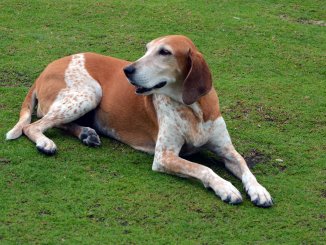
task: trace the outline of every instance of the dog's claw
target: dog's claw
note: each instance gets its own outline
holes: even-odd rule
[[[259,206],[264,208],[268,208],[272,206],[273,206],[274,202],[273,204],[273,200],[268,200],[270,201],[266,201],[266,202],[259,205]]]
[[[229,203],[231,200],[231,196],[229,194],[226,199],[223,200],[224,202]]]
[[[258,196],[256,199],[252,201],[256,206],[260,206],[259,203],[260,203],[260,199]]]
[[[256,200],[252,201],[254,205],[258,206],[259,207],[268,208],[272,206],[273,206],[273,201],[269,200],[271,201],[265,201],[267,202],[260,203],[260,199],[258,197]]]
[[[241,203],[242,203],[242,199],[240,198],[237,199],[231,203],[229,204],[237,205]]]
[[[226,199],[223,200],[224,202],[232,205],[237,205],[241,203],[242,203],[242,199],[241,198],[237,198],[233,200],[232,199],[232,198],[229,194]]]

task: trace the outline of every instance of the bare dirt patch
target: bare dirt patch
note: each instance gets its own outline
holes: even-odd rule
[[[326,22],[325,22],[322,20],[316,20],[302,19],[298,19],[297,22],[299,23],[306,24],[315,25],[322,26],[326,26]]]
[[[246,161],[248,166],[251,170],[253,168],[258,164],[266,164],[268,165],[277,172],[283,172],[287,169],[287,165],[285,161],[283,159],[277,158],[274,159],[270,154],[267,154],[258,150],[254,148],[244,154],[244,157]],[[273,170],[271,173],[275,173]]]
[[[253,117],[258,115],[261,119],[263,121],[274,123],[278,125],[283,125],[288,124],[291,120],[295,119],[295,115],[290,115],[284,108],[267,106],[261,103],[257,103],[253,105],[251,105],[247,102],[243,100],[238,100],[233,104],[223,109],[224,112],[231,117],[231,119],[247,120]]]
[[[34,82],[34,78],[31,77],[30,74],[28,74],[24,72],[12,70],[2,70],[4,71],[0,71],[0,87],[22,87],[20,86],[30,87],[33,82]]]
[[[261,151],[254,148],[240,154],[244,157],[249,168],[251,169],[255,169],[256,172],[261,174],[274,175],[281,173],[287,170],[288,166],[287,161],[280,158],[274,158],[273,155]],[[201,152],[189,156],[183,157],[188,160],[194,162],[210,167],[214,171],[225,170],[223,160],[214,154],[209,152]],[[263,164],[264,168],[254,168],[259,166]]]
[[[231,119],[242,119],[240,120],[248,119],[250,115],[252,112],[252,108],[249,107],[249,105],[246,105],[246,102],[242,100],[238,100],[233,104],[223,109],[223,111],[229,115],[230,115]]]
[[[209,167],[213,167],[214,168],[224,166],[222,159],[212,154],[202,152],[188,156],[184,157],[186,159],[193,162],[199,163],[205,165]],[[260,151],[256,149],[252,149],[242,155],[245,159],[249,168],[253,168],[256,165],[262,163],[269,163],[272,161],[271,156]]]
[[[244,157],[246,161],[249,168],[253,168],[256,164],[269,162],[271,161],[271,157],[261,152],[256,149],[253,149],[246,153]]]
[[[321,191],[321,196],[324,198],[326,198],[326,189],[325,189]]]
[[[279,17],[284,20],[291,22],[296,22],[301,24],[305,24],[321,26],[326,26],[326,22],[322,20],[315,20],[303,18],[296,19],[284,14],[282,15],[279,16]]]
[[[4,158],[0,158],[0,164],[8,164],[12,161],[10,159]]]

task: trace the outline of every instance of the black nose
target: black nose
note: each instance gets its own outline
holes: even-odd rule
[[[128,65],[130,66],[125,67],[123,70],[125,74],[128,78],[133,74],[134,74],[136,69],[133,65]]]

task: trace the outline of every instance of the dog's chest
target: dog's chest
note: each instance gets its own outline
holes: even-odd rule
[[[210,121],[205,122],[203,119],[203,113],[199,105],[195,103],[190,106],[185,105],[175,101],[168,97],[163,95],[157,95],[157,94],[153,96],[153,102],[156,109],[159,127],[159,133],[163,134],[163,136],[170,140],[174,138],[176,139],[183,138],[185,144],[189,146],[196,147],[200,147],[207,143],[210,137],[213,127],[213,123]]]

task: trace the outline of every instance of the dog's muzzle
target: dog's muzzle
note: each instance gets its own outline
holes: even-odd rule
[[[150,88],[144,87],[139,85],[134,81],[133,76],[135,74],[136,68],[132,65],[126,66],[123,70],[130,83],[136,87],[136,92],[137,94],[141,94],[152,91],[152,90],[157,89],[164,87],[167,83],[166,81],[163,81],[154,86]]]

